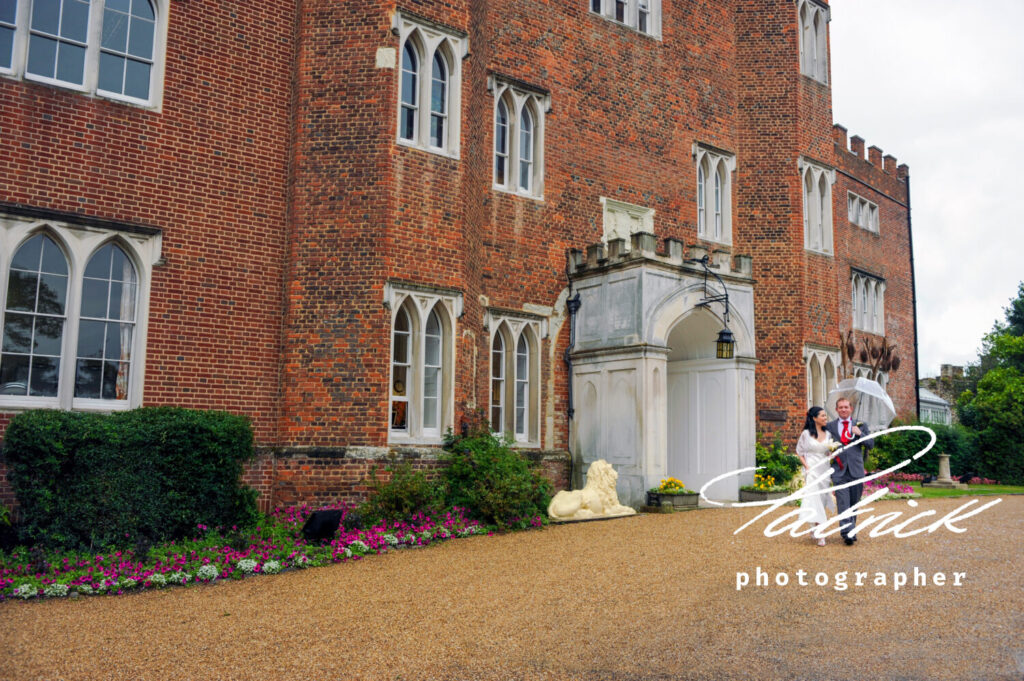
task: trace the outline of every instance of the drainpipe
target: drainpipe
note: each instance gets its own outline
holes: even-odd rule
[[[918,324],[916,290],[916,283],[911,215],[910,184],[909,167],[905,177],[907,201],[907,223],[910,258],[911,290],[912,295],[913,317],[915,373],[913,388],[916,418],[920,422],[920,407],[919,376],[920,372],[919,361],[918,334]]]
[[[570,263],[573,253],[580,252],[576,249],[568,249],[566,255],[566,275],[569,295],[566,302],[569,315],[569,322],[570,336],[569,343],[564,353],[564,360],[567,367],[568,385],[567,426],[567,442],[566,447],[570,457],[569,482],[569,489],[573,490],[574,478],[574,456],[571,446],[571,422],[574,417],[574,401],[572,377],[572,363],[571,356],[575,343],[576,316],[581,306],[581,300],[578,291],[574,296],[570,274]]]

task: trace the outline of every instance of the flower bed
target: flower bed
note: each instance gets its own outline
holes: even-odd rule
[[[0,601],[11,598],[62,597],[74,594],[88,595],[125,592],[242,578],[262,574],[273,574],[289,568],[304,568],[352,560],[390,550],[423,546],[453,538],[470,536],[484,531],[477,521],[468,519],[464,509],[456,508],[438,517],[414,516],[411,522],[396,522],[359,530],[344,530],[344,518],[353,508],[341,505],[326,507],[343,511],[342,529],[336,539],[324,545],[306,543],[301,536],[302,525],[315,509],[306,506],[277,509],[259,526],[249,531],[215,530],[199,525],[195,539],[155,547],[138,555],[131,550],[97,554],[47,554],[37,549],[17,549],[9,555],[0,553]],[[529,522],[532,527],[542,526],[543,520],[536,517]]]
[[[881,489],[888,489],[887,493],[881,497],[882,500],[895,499],[904,499],[921,497],[921,494],[914,491],[913,487],[909,485],[899,484],[899,481],[907,481],[920,480],[922,476],[914,474],[897,474],[883,476],[865,483],[863,494],[869,495]]]

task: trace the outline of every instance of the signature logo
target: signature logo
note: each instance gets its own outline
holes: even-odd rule
[[[923,426],[898,426],[855,440],[836,450],[826,459],[809,471],[805,487],[777,500],[729,503],[730,507],[767,506],[765,510],[735,530],[735,536],[755,522],[773,513],[790,502],[826,494],[868,482],[898,470],[930,451],[936,442],[936,435],[931,429]],[[957,524],[1002,502],[999,498],[974,508],[981,501],[973,499],[941,517],[931,520],[938,513],[934,510],[926,510],[902,520],[903,511],[895,511],[869,516],[870,504],[888,493],[887,488],[882,488],[862,498],[858,503],[815,527],[803,519],[804,509],[796,508],[772,520],[763,531],[766,538],[788,533],[795,538],[810,535],[819,538],[834,535],[844,529],[845,521],[857,516],[857,524],[849,533],[851,537],[866,531],[871,538],[891,534],[899,539],[925,533],[932,533],[944,528],[956,533],[962,533],[967,530]],[[930,437],[929,443],[920,451],[909,458],[891,467],[868,476],[818,490],[813,488],[820,482],[831,478],[832,470],[828,465],[833,458],[861,441],[905,430],[926,431]],[[708,499],[704,493],[714,483],[748,472],[759,470],[763,467],[746,467],[718,476],[704,484],[700,491],[701,499],[712,505],[725,505]],[[907,499],[907,505],[912,508],[918,508],[918,501]]]

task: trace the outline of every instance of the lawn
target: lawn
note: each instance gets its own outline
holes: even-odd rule
[[[953,497],[957,496],[976,495],[1019,494],[1024,494],[1024,486],[1006,485],[970,485],[968,490],[924,487],[919,482],[903,483],[913,487],[914,491],[921,494],[923,498]]]

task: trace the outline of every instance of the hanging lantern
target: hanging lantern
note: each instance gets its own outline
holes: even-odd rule
[[[735,339],[729,328],[724,328],[719,332],[716,344],[717,348],[716,355],[718,359],[733,359]]]

